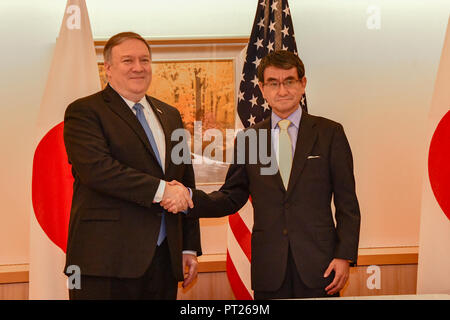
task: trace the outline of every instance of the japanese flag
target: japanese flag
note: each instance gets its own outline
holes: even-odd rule
[[[33,162],[32,187],[32,199],[33,211],[31,215],[30,232],[30,254],[29,299],[68,299],[67,279],[64,273],[64,268],[69,216],[72,197],[72,188],[73,180],[68,162],[63,140],[63,120],[65,109],[72,101],[100,90],[100,83],[94,45],[85,0],[68,0],[65,11],[59,35],[57,39],[53,57],[44,94],[41,102],[36,131],[35,152]]]
[[[450,17],[445,38],[434,90],[428,122],[427,153],[428,151],[427,163],[423,183],[422,207],[420,229],[417,294],[425,294],[450,293]]]

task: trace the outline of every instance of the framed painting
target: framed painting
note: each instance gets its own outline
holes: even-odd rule
[[[147,94],[163,101],[177,108],[180,112],[185,128],[189,131],[191,138],[190,145],[197,185],[221,185],[224,181],[228,167],[225,154],[232,149],[232,139],[223,139],[217,142],[217,133],[223,137],[227,137],[227,130],[235,129],[241,125],[236,113],[236,99],[237,85],[242,68],[239,57],[247,42],[248,38],[235,38],[231,39],[148,40],[152,51],[152,82]],[[106,86],[107,80],[105,73],[102,54],[105,41],[95,41],[99,72],[102,87]],[[215,146],[212,158],[209,153],[204,152],[214,142]],[[216,132],[216,138],[207,135],[212,132]]]

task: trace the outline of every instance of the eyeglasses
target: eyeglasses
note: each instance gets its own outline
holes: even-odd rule
[[[271,81],[264,83],[264,86],[266,86],[270,89],[273,90],[277,90],[280,88],[281,84],[287,89],[291,89],[295,87],[300,80],[296,79],[287,79],[282,82],[276,81]]]

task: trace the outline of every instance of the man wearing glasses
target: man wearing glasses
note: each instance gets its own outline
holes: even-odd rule
[[[275,174],[265,175],[261,171],[264,163],[234,163],[230,166],[225,183],[218,191],[207,194],[198,190],[193,190],[194,209],[190,210],[189,215],[201,217],[216,217],[232,214],[239,210],[251,196],[254,212],[254,224],[252,232],[251,275],[255,299],[299,298],[337,296],[348,280],[350,263],[356,263],[358,250],[360,223],[360,211],[355,189],[352,154],[342,126],[334,121],[308,114],[301,109],[300,104],[307,83],[303,64],[297,55],[287,51],[276,51],[263,58],[258,68],[259,87],[272,109],[271,116],[246,130],[256,130],[259,140],[261,131],[267,132],[268,149],[275,153],[278,169]],[[235,146],[237,153],[250,150],[249,146],[245,144],[245,151]],[[170,201],[164,201],[160,204],[170,210]],[[332,197],[335,208],[335,225],[331,205]]]

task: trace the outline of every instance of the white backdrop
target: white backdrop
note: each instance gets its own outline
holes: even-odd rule
[[[308,81],[307,93],[310,113],[331,118],[343,124],[353,150],[358,193],[362,214],[361,247],[414,246],[418,245],[422,183],[425,161],[426,122],[430,106],[432,92],[450,8],[450,2],[446,0],[419,1],[415,0],[290,0],[290,6],[300,55],[305,64]],[[31,210],[31,174],[35,123],[49,69],[52,53],[63,15],[66,0],[1,0],[0,5],[1,72],[0,83],[0,194],[0,264],[28,263],[29,249],[29,214]],[[257,0],[197,0],[193,1],[173,0],[162,1],[134,0],[122,1],[100,0],[86,0],[94,39],[105,39],[118,32],[128,30],[136,31],[146,37],[181,38],[203,37],[246,36],[250,34],[256,7]]]

